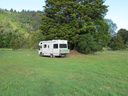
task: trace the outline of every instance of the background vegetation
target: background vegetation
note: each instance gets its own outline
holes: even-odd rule
[[[49,1],[51,0],[46,0],[46,4],[44,12],[38,11],[37,12],[31,11],[27,11],[23,9],[20,13],[15,10],[11,9],[10,11],[6,10],[0,9],[0,48],[12,48],[13,50],[24,49],[37,49],[38,47],[38,42],[40,41],[47,40],[60,39],[64,39],[68,40],[70,50],[74,49],[79,51],[80,52],[88,54],[89,53],[93,53],[97,51],[101,51],[104,47],[109,47],[113,50],[123,50],[128,48],[128,30],[124,29],[120,29],[116,34],[117,25],[110,19],[105,19],[104,17],[106,14],[108,10],[108,6],[104,5],[105,0],[72,0],[74,1],[67,0],[59,1],[55,0]]]
[[[30,48],[34,49],[38,47],[38,44],[37,43],[42,40],[43,40],[43,36],[40,33],[38,29],[38,28],[43,22],[42,23],[40,16],[38,15],[44,15],[44,13],[40,11],[35,12],[33,11],[28,11],[22,10],[22,12],[17,12],[12,9],[10,11],[6,10],[4,10],[0,9],[0,48],[11,48],[15,50],[15,49],[26,48]]]

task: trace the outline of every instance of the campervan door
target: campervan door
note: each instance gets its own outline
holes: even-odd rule
[[[53,46],[52,50],[53,49],[52,53],[53,51],[53,55],[58,56],[59,54],[59,49],[58,42],[54,42],[56,43],[53,43],[52,47]]]
[[[43,43],[42,46],[42,51],[44,55],[50,55],[50,46],[51,48],[50,43]]]

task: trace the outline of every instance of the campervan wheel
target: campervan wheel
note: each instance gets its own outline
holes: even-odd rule
[[[50,57],[53,58],[53,54],[50,54]]]
[[[43,56],[42,51],[41,53],[40,51],[40,56],[44,57]]]
[[[66,55],[62,55],[61,57],[66,57]]]
[[[50,57],[52,58],[56,57],[52,54],[50,54]]]

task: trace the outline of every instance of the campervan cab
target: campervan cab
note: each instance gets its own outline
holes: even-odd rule
[[[39,47],[38,54],[41,56],[50,56],[52,58],[56,56],[62,56],[63,57],[67,55],[68,52],[69,54],[70,50],[68,48],[67,40],[52,40],[50,41],[40,41],[39,43]]]

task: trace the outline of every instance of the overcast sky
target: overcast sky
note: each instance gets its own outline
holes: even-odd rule
[[[109,6],[108,10],[109,10],[106,16],[104,17],[112,20],[113,20],[113,22],[117,24],[118,27],[117,32],[120,28],[124,28],[128,30],[128,18],[127,20],[128,16],[128,0],[107,0],[104,2],[106,3],[104,4]],[[0,8],[10,10],[12,8],[14,9],[12,10],[21,11],[22,11],[22,9],[26,10],[30,10],[39,11],[37,10],[43,11],[43,7],[45,4],[45,0],[2,0],[0,3]]]

